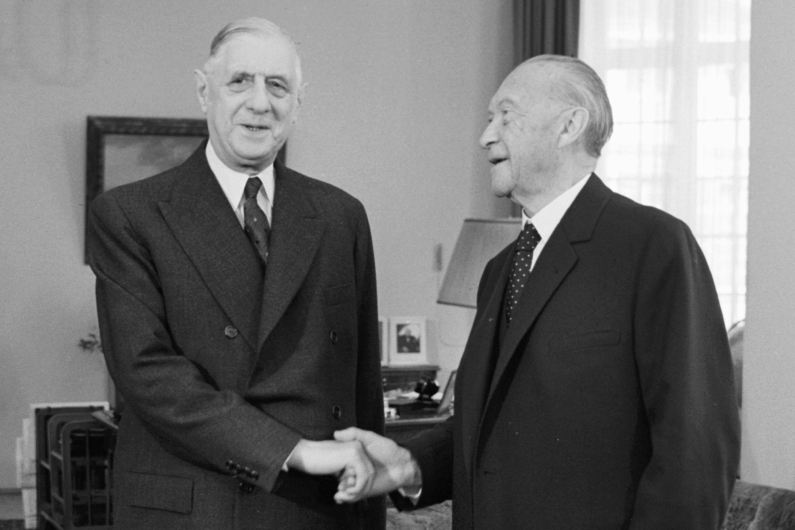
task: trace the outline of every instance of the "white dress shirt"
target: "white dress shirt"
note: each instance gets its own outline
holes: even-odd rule
[[[540,241],[534,249],[532,259],[530,270],[532,271],[544,247],[561,220],[567,211],[587,182],[590,174],[583,178],[562,194],[549,203],[531,218],[522,209],[522,225],[523,229],[527,222],[533,222],[532,223],[541,237]]]
[[[262,184],[257,195],[257,201],[258,205],[266,215],[272,227],[272,207],[275,189],[275,180],[272,164],[256,175],[250,175],[232,170],[221,161],[212,147],[212,143],[208,141],[205,153],[210,167],[237,217],[242,228],[244,224],[244,189],[249,178],[256,176],[260,178]]]

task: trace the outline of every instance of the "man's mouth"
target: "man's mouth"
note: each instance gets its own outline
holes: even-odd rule
[[[248,130],[252,132],[260,132],[264,130],[268,129],[268,127],[255,125],[244,125],[244,127]]]
[[[504,158],[490,157],[488,160],[490,164],[494,165],[495,166],[508,159],[506,158]]]

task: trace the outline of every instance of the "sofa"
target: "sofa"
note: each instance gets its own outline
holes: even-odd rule
[[[722,530],[795,530],[795,491],[787,490],[740,481],[737,481]],[[387,510],[387,530],[451,530],[451,505],[448,501],[441,504],[410,512],[398,512],[393,506]]]

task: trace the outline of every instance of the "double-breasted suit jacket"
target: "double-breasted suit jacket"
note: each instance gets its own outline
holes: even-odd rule
[[[275,163],[276,193],[273,210],[269,260],[264,274],[255,252],[209,167],[202,146],[182,165],[159,175],[110,190],[92,203],[90,218],[90,262],[95,274],[100,328],[108,369],[127,404],[119,428],[115,465],[114,514],[117,528],[184,528],[197,529],[250,528],[296,529],[377,528],[384,526],[384,506],[380,498],[345,507],[333,503],[336,481],[281,469],[299,439],[331,439],[334,431],[351,425],[383,432],[375,273],[369,225],[361,203],[343,191]]]
[[[455,417],[420,439],[407,443],[422,468],[423,486],[420,506],[452,497],[455,530],[514,529],[631,529],[688,530],[719,529],[737,473],[739,454],[738,416],[727,337],[713,281],[702,252],[685,224],[654,208],[642,206],[612,192],[593,174],[548,240],[530,276],[508,329],[501,328],[505,289],[515,244],[511,244],[487,264],[479,287],[477,312],[455,383]]]

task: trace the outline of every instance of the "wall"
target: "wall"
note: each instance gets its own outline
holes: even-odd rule
[[[368,210],[374,234],[381,314],[428,316],[432,341],[431,361],[441,365],[445,373],[457,365],[472,315],[470,310],[440,307],[434,303],[442,273],[433,269],[433,248],[440,243],[446,265],[463,218],[505,216],[508,207],[490,197],[487,163],[476,142],[485,123],[487,101],[511,66],[511,0],[356,0],[344,2],[273,0],[163,2],[159,0],[3,0],[0,4],[0,90],[4,101],[0,109],[0,257],[0,489],[14,487],[14,443],[30,403],[105,399],[107,382],[101,357],[80,351],[77,340],[96,329],[92,273],[83,263],[85,115],[114,115],[152,117],[201,117],[194,94],[192,70],[203,63],[212,36],[227,21],[245,15],[267,16],[288,30],[298,42],[309,87],[299,124],[289,146],[288,163],[297,169],[343,187],[361,199]]]
[[[751,110],[748,251],[748,288],[743,389],[743,431],[742,476],[749,481],[795,489],[795,336],[792,331],[795,314],[795,282],[792,277],[795,260],[795,234],[792,223],[795,200],[795,151],[793,145],[795,134],[795,64],[791,52],[795,47],[795,36],[791,30],[795,22],[795,4],[789,0],[765,0],[752,3],[752,34],[750,51],[751,75]]]

